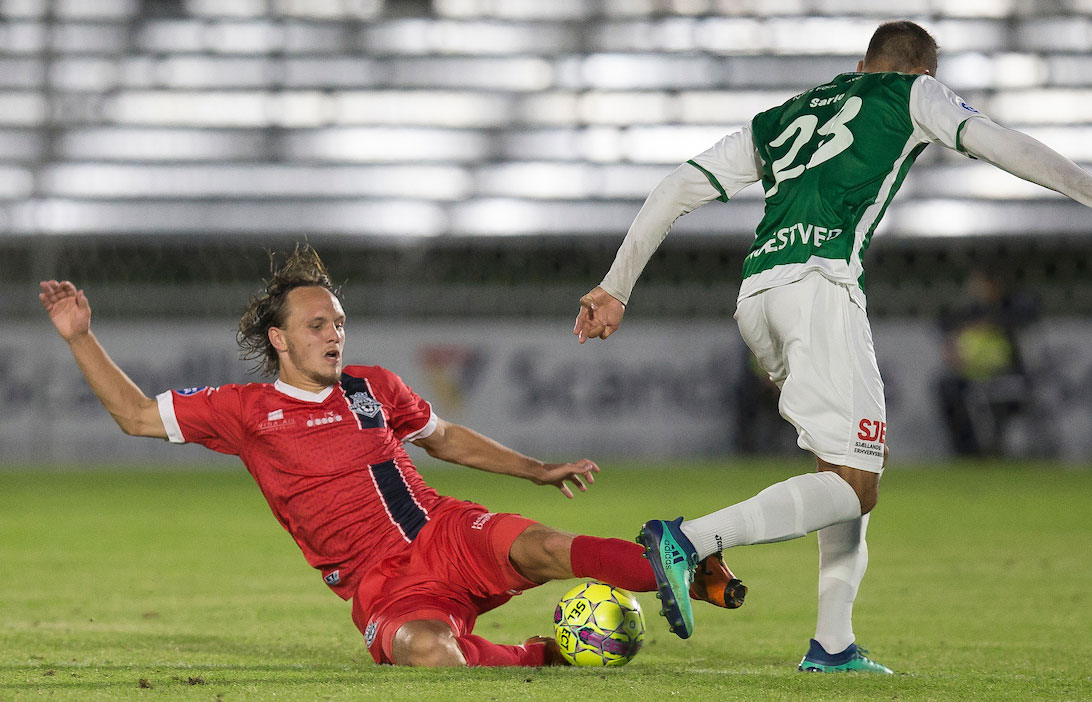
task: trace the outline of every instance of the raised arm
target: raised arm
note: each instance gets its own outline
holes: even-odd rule
[[[91,308],[82,290],[77,290],[71,282],[41,281],[39,298],[61,337],[67,342],[79,368],[96,396],[126,434],[167,439],[167,434],[160,417],[156,401],[146,396],[112,360],[90,330]]]
[[[647,263],[669,232],[671,227],[677,218],[716,198],[718,193],[699,170],[690,164],[683,164],[662,180],[649,195],[631,225],[603,282],[580,299],[580,309],[574,328],[574,333],[582,344],[589,338],[607,339],[619,327],[630,292]]]
[[[594,473],[600,470],[595,463],[586,459],[571,463],[549,464],[524,455],[466,427],[439,419],[436,428],[428,437],[412,441],[416,445],[425,449],[429,455],[442,460],[489,472],[524,478],[538,485],[554,485],[568,498],[573,498],[573,493],[566,481],[570,482],[583,492],[587,490],[587,484],[594,483]]]
[[[962,135],[962,144],[967,152],[1000,168],[1018,177],[1058,192],[1086,206],[1092,207],[1092,175],[1049,147],[1021,132],[1003,127],[987,119],[970,119],[965,126]]]
[[[679,166],[661,181],[649,195],[631,225],[606,276],[600,284],[580,300],[580,309],[573,331],[581,344],[589,338],[607,339],[619,326],[632,290],[641,273],[678,218],[716,199],[726,201],[744,187],[760,179],[762,168],[749,128],[745,128],[724,138],[715,145],[695,158]]]

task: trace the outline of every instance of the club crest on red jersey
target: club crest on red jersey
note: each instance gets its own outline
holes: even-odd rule
[[[376,400],[366,390],[357,392],[349,396],[351,411],[357,414],[360,414],[373,419],[381,410],[381,404]]]
[[[343,373],[341,380],[341,386],[351,411],[358,418],[361,429],[385,427],[385,421],[382,403],[377,400],[367,380]]]

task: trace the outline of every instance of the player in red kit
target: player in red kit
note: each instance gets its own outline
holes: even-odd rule
[[[352,602],[352,616],[376,662],[421,666],[540,666],[560,661],[551,638],[536,637],[521,646],[496,645],[471,633],[477,616],[502,604],[519,592],[556,578],[588,577],[634,591],[654,591],[656,581],[640,545],[620,540],[567,534],[515,514],[491,513],[480,505],[440,495],[423,481],[402,445],[409,440],[441,460],[554,486],[571,499],[573,486],[584,492],[599,468],[590,460],[550,465],[514,451],[470,429],[443,420],[393,372],[377,366],[343,366],[345,313],[320,259],[311,247],[301,246],[274,272],[264,291],[252,297],[237,336],[245,355],[276,382],[169,391],[150,399],[115,365],[90,331],[90,309],[85,295],[69,282],[43,281],[39,297],[95,394],[127,434],[198,443],[223,453],[238,455],[260,487],[275,516],[335,593]],[[745,589],[718,559],[708,559],[692,595],[729,608],[741,604]]]

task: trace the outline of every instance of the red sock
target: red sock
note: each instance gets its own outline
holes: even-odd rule
[[[496,644],[476,635],[466,635],[457,637],[457,642],[464,655],[468,666],[494,667],[509,666],[540,667],[546,664],[546,647],[544,643],[532,643],[522,646],[508,646]]]
[[[573,540],[570,555],[572,569],[575,576],[596,579],[624,589],[636,592],[647,592],[656,590],[656,583],[651,566],[643,556],[643,547],[635,543],[619,539],[603,538],[581,535]]]

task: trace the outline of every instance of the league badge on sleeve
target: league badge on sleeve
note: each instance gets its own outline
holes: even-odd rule
[[[192,387],[176,390],[177,394],[184,396],[188,396],[193,395],[208,389],[209,386],[200,386],[198,387]]]

